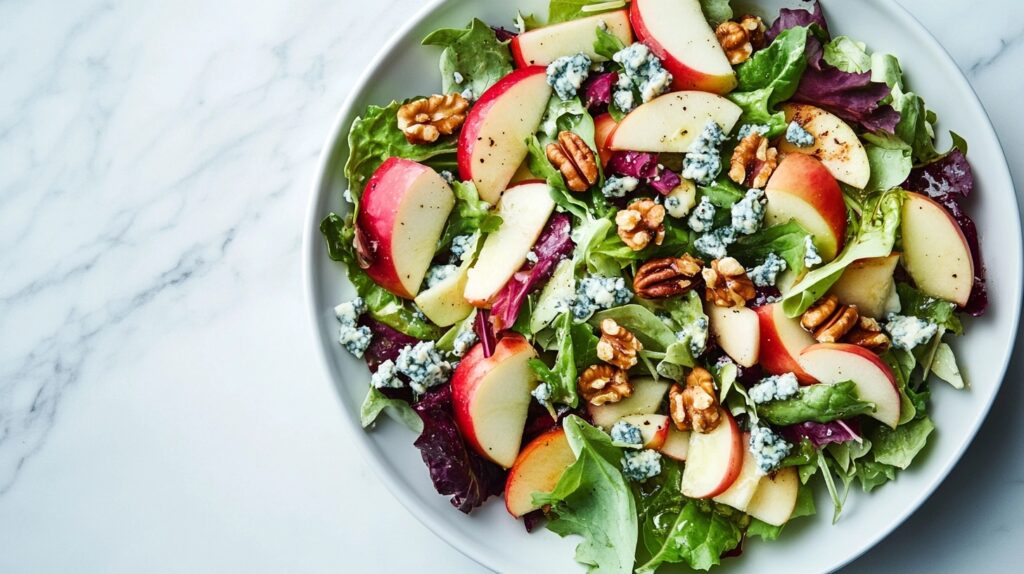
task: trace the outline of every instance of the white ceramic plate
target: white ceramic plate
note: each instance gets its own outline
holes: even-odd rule
[[[867,43],[872,50],[899,55],[911,86],[940,115],[940,130],[953,130],[966,137],[978,186],[968,208],[981,232],[982,251],[989,271],[990,311],[982,320],[968,320],[968,335],[954,344],[971,387],[959,392],[941,383],[935,383],[930,412],[938,428],[918,462],[896,480],[868,495],[852,491],[839,524],[830,526],[831,504],[819,488],[818,516],[794,522],[779,542],[748,541],[742,558],[727,560],[719,572],[823,572],[838,569],[874,545],[904,521],[935,489],[963,453],[984,418],[1005,373],[1019,318],[1022,270],[1018,210],[1006,162],[990,122],[971,87],[941,46],[913,17],[894,2],[885,0],[823,1],[833,35],[845,34]],[[336,324],[332,306],[354,295],[341,265],[328,259],[317,224],[328,212],[345,210],[340,196],[347,186],[341,171],[348,152],[346,141],[347,127],[365,105],[439,91],[436,49],[419,46],[419,40],[436,27],[461,27],[473,17],[509,27],[517,9],[545,15],[547,0],[432,1],[386,44],[379,56],[371,62],[337,118],[323,153],[305,224],[304,258],[307,295],[319,354],[335,386],[354,441],[360,444],[370,464],[396,497],[440,538],[480,563],[499,572],[582,572],[572,559],[576,540],[565,540],[545,530],[528,535],[520,523],[509,518],[499,500],[493,500],[467,518],[434,491],[409,430],[388,420],[369,433],[360,429],[358,411],[367,388],[369,372],[335,343]],[[781,7],[796,4],[785,0],[742,2],[770,21]]]

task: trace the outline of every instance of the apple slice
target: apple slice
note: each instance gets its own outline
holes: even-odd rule
[[[592,422],[607,431],[619,420],[630,415],[645,415],[654,414],[659,411],[670,386],[668,382],[642,378],[633,380],[634,391],[632,395],[616,403],[608,403],[598,406],[586,403]]]
[[[856,260],[846,268],[840,278],[830,289],[830,293],[836,295],[844,304],[857,306],[860,315],[878,319],[884,317],[894,285],[893,273],[900,257],[900,253],[894,253],[888,256]]]
[[[962,307],[969,299],[974,281],[974,262],[966,239],[957,223],[941,205],[926,196],[916,193],[907,193],[902,210],[903,259],[905,267],[919,289],[927,295],[955,302]]]
[[[511,515],[517,518],[540,508],[532,502],[533,493],[553,491],[565,470],[575,462],[576,458],[568,442],[563,429],[559,428],[539,436],[524,447],[512,466],[507,477],[504,496],[506,508]]]
[[[705,305],[705,312],[709,318],[710,330],[714,335],[719,346],[738,364],[744,367],[751,367],[757,363],[760,352],[760,332],[759,319],[756,312],[746,307],[723,307],[709,303]]]
[[[697,90],[722,94],[729,93],[736,85],[736,78],[732,66],[704,15],[699,0],[633,0],[630,12],[630,17],[635,33],[663,62],[664,67],[673,75],[673,86],[675,90]]]
[[[859,346],[842,343],[818,343],[807,348],[801,353],[799,361],[804,370],[824,384],[835,384],[847,381],[854,381],[860,399],[874,404],[877,410],[869,416],[893,428],[897,427],[901,411],[901,401],[897,382],[888,365],[873,353]]]
[[[454,372],[451,383],[454,418],[466,442],[484,457],[506,468],[512,467],[519,453],[522,435],[531,398],[531,391],[536,387],[536,376],[528,364],[529,360],[537,357],[537,353],[521,334],[511,334],[500,339],[490,357],[484,357],[483,346],[479,343],[467,353]]]
[[[627,10],[619,10],[542,27],[522,33],[511,40],[510,48],[518,68],[524,68],[530,66],[546,66],[558,58],[583,53],[596,63],[607,59],[595,52],[596,30],[603,24],[608,32],[618,38],[626,45],[634,43]]]
[[[714,121],[727,133],[733,129],[742,112],[738,106],[725,98],[707,92],[685,91],[665,94],[639,106],[624,117],[606,141],[610,150],[624,150],[672,153],[686,153],[708,123]]]
[[[500,80],[487,90],[472,107],[461,130],[458,146],[458,165],[461,179],[474,182],[481,198],[494,205],[527,155],[527,139],[537,130],[551,95],[551,87],[547,84],[545,66],[532,66],[514,71]]]
[[[669,433],[669,429],[672,425],[668,416],[657,414],[639,414],[624,417],[620,420],[638,427],[643,438],[643,447],[649,449],[659,450],[665,443]]]
[[[743,451],[743,461],[738,477],[727,490],[714,497],[714,501],[730,506],[741,511],[745,512],[763,477],[760,473],[755,459],[749,448],[749,433],[744,433],[742,441],[744,446]]]
[[[415,299],[416,304],[425,316],[440,327],[446,327],[464,319],[472,312],[473,308],[464,298],[464,292],[467,281],[470,261],[466,261],[459,268],[457,272],[418,294]]]
[[[743,464],[744,451],[743,436],[734,418],[722,408],[720,424],[710,433],[691,432],[689,449],[682,477],[681,488],[683,494],[691,498],[712,498],[726,491],[733,483],[739,475]]]
[[[782,106],[787,123],[794,121],[815,137],[815,143],[807,147],[799,147],[781,138],[778,145],[779,151],[784,154],[797,153],[813,156],[820,161],[836,179],[859,189],[863,189],[868,184],[870,177],[870,167],[865,149],[853,129],[838,117],[815,106],[804,104],[790,103]]]
[[[762,368],[770,374],[777,375],[793,372],[802,384],[815,384],[817,380],[801,368],[798,359],[801,352],[815,343],[813,337],[800,326],[799,319],[787,317],[780,302],[762,306],[755,309],[759,319],[760,345],[761,349],[759,359]]]
[[[762,479],[753,497],[749,502],[745,511],[751,516],[774,526],[782,526],[790,519],[795,509],[800,486],[798,473],[796,467],[786,467]]]
[[[469,275],[464,294],[467,301],[473,305],[480,307],[488,305],[516,271],[520,269],[554,209],[555,205],[549,186],[541,181],[519,184],[508,189],[503,195],[497,207],[497,213],[503,220],[498,230],[487,235],[476,261],[469,271]]]
[[[371,262],[366,271],[373,281],[397,296],[409,299],[414,298],[431,263],[435,247],[454,204],[454,195],[449,185],[431,168],[410,160],[394,157],[385,161],[371,176],[362,195],[358,223],[367,241]]]
[[[686,461],[689,449],[690,439],[690,431],[679,431],[674,425],[670,424],[668,434],[664,443],[660,449],[661,454],[678,461]]]
[[[595,141],[597,152],[604,168],[607,164],[614,152],[607,147],[607,141],[610,135],[614,132],[618,124],[610,114],[606,113],[599,116],[594,119],[595,127]]]
[[[768,225],[783,224],[793,219],[814,236],[814,243],[824,261],[831,261],[840,251],[845,240],[847,213],[843,195],[836,180],[820,161],[807,155],[789,154],[781,161],[766,185],[767,200],[766,221]]]

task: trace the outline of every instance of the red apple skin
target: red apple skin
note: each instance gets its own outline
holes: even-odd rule
[[[803,370],[794,356],[790,354],[782,341],[773,318],[773,305],[764,305],[755,309],[759,319],[761,339],[761,350],[759,362],[763,369],[772,375],[778,375],[792,372],[803,386],[818,383],[816,379]]]
[[[603,168],[607,165],[614,152],[608,148],[606,144],[610,139],[618,124],[610,114],[606,113],[595,118],[595,142],[598,154],[601,160]]]
[[[542,66],[528,66],[514,71],[507,75],[485,91],[471,108],[460,133],[457,155],[457,161],[461,180],[472,180],[472,155],[477,138],[491,107],[497,102],[499,97],[519,82],[533,75],[542,74],[546,75],[546,68]]]
[[[673,75],[673,91],[698,90],[723,95],[728,93],[736,87],[737,83],[735,75],[723,76],[711,76],[693,69],[675,58],[653,37],[642,18],[639,7],[640,2],[632,1],[630,9],[630,22],[637,39],[647,45],[651,52],[661,59],[666,70]]]
[[[724,418],[719,424],[729,424],[732,428],[732,433],[734,437],[734,442],[730,457],[730,472],[724,476],[722,481],[714,492],[708,494],[703,498],[712,498],[727,490],[735,481],[739,475],[742,468],[744,443],[743,445],[743,434],[740,430],[736,421],[732,415],[723,409]]]
[[[822,163],[813,157],[801,154],[789,154],[781,161],[766,186],[766,192],[777,190],[790,193],[802,198],[811,205],[815,206],[833,232],[836,242],[836,253],[841,252],[845,241],[847,222],[847,212],[842,192],[836,180]]]
[[[899,392],[899,386],[896,378],[889,367],[888,364],[872,352],[862,347],[856,345],[845,343],[817,343],[803,352],[818,349],[831,349],[851,353],[859,356],[871,362],[881,370],[886,376],[896,391]]]
[[[505,487],[505,502],[507,511],[513,516],[518,518],[536,508],[518,508],[516,504],[517,496],[517,487],[528,471],[527,467],[535,457],[545,457],[546,460],[540,460],[538,464],[547,464],[550,470],[560,469],[563,473],[575,460],[575,456],[570,449],[563,428],[557,428],[540,435],[523,448],[509,472]],[[550,492],[556,486],[561,474],[550,473],[543,481],[547,484],[537,485],[531,485],[535,492]],[[552,458],[562,459],[552,465]]]
[[[524,68],[529,67],[523,54],[522,53],[522,49],[520,45],[520,36],[516,35],[510,42],[509,47],[517,68]]]
[[[392,256],[391,242],[394,235],[393,230],[401,198],[398,194],[408,190],[413,182],[430,168],[416,162],[404,158],[390,157],[372,175],[366,186],[361,199],[358,223],[372,249],[373,256],[371,265],[365,270],[373,281],[397,296],[412,300],[416,295],[410,292],[403,286]]]
[[[484,357],[483,345],[479,343],[468,352],[460,362],[452,376],[451,385],[453,412],[456,423],[465,441],[483,457],[491,459],[477,437],[470,410],[474,392],[490,370],[508,358],[532,348],[528,341],[519,333],[510,333],[499,340],[495,347],[494,352],[490,357]]]

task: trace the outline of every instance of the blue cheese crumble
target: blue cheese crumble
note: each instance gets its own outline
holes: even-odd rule
[[[613,91],[613,103],[616,107],[624,112],[628,112],[637,106],[633,91],[633,87],[630,78],[620,73]]]
[[[798,123],[795,121],[791,121],[786,130],[785,138],[788,142],[798,147],[809,147],[814,145],[815,141],[815,137]]]
[[[546,407],[550,406],[551,402],[551,386],[547,383],[541,383],[531,391],[531,394],[538,403]]]
[[[467,330],[458,334],[453,342],[453,349],[451,354],[456,357],[462,357],[478,342],[478,338],[475,332],[471,330]]]
[[[435,265],[429,268],[424,280],[426,288],[429,289],[449,278],[458,272],[458,267],[453,264],[445,264],[441,265]]]
[[[799,384],[796,376],[792,373],[787,373],[780,375],[770,376],[763,379],[748,390],[748,394],[751,400],[757,404],[761,404],[776,400],[784,400],[792,397],[796,395],[799,388]]]
[[[450,186],[454,185],[455,180],[455,176],[451,171],[447,170],[442,170],[438,173]]]
[[[812,236],[809,235],[805,237],[805,248],[804,263],[807,268],[811,268],[823,262],[822,258],[815,245]]]
[[[694,209],[688,220],[688,225],[690,229],[697,233],[703,233],[711,231],[716,210],[715,206],[711,203],[708,197],[704,195],[699,203]]]
[[[610,435],[613,441],[625,445],[629,445],[642,446],[643,442],[643,438],[640,428],[624,420],[620,420],[614,424],[610,431]]]
[[[778,280],[778,275],[786,270],[787,264],[785,260],[772,251],[760,265],[755,266],[752,270],[748,271],[748,276],[757,287],[765,287],[774,286]]]
[[[364,300],[360,297],[356,297],[351,301],[342,303],[335,307],[334,311],[339,323],[338,342],[349,352],[357,358],[362,358],[372,339],[372,333],[369,327],[358,325],[359,317],[366,312],[366,306]]]
[[[626,285],[625,280],[621,277],[610,277],[592,276],[583,278],[579,283],[575,301],[572,308],[574,319],[578,322],[586,321],[597,311],[627,304],[632,299],[633,294]]]
[[[720,259],[727,256],[727,247],[736,241],[735,229],[729,227],[724,227],[700,236],[694,243],[695,248],[704,256],[715,259]]]
[[[408,378],[411,388],[418,394],[423,394],[430,388],[443,384],[447,381],[452,368],[450,363],[444,360],[436,348],[434,341],[420,341],[414,346],[407,346],[401,350],[395,364],[399,373]]]
[[[579,53],[558,58],[547,66],[547,83],[553,88],[560,99],[564,101],[576,97],[577,93],[589,75],[591,60],[586,54]]]
[[[464,80],[464,77],[460,72],[457,71],[453,72],[453,80],[455,84],[462,84]]]
[[[648,449],[636,451],[625,451],[621,461],[624,476],[629,480],[636,482],[643,482],[660,474],[662,470],[661,463],[661,455],[656,451]]]
[[[698,137],[693,143],[684,157],[682,177],[693,181],[700,185],[710,185],[721,172],[722,166],[719,148],[726,138],[724,131],[716,122],[711,121],[704,128]]]
[[[637,105],[633,89],[639,90],[641,102],[646,103],[669,90],[672,80],[672,76],[663,66],[661,61],[643,43],[634,43],[624,48],[612,56],[613,61],[621,65],[622,69],[613,91],[613,101],[618,108],[625,112],[630,111]]]
[[[934,337],[938,330],[937,325],[914,316],[904,316],[893,313],[888,315],[885,329],[889,334],[895,348],[909,351],[916,347],[929,341]]]
[[[761,135],[766,135],[770,130],[770,126],[763,124],[745,124],[741,126],[736,135],[736,140],[742,140],[754,133]]]
[[[683,327],[683,329],[676,333],[677,339],[681,341],[689,340],[689,347],[692,357],[698,357],[706,350],[709,332],[709,322],[707,317],[702,315],[693,321]]]
[[[398,376],[398,372],[394,361],[389,359],[381,363],[371,377],[371,385],[375,388],[379,389],[388,388],[399,388],[403,387],[404,383]]]
[[[762,475],[768,474],[777,468],[790,451],[791,446],[779,435],[766,426],[755,425],[751,429],[749,442],[748,446],[757,465],[758,473]]]
[[[623,197],[628,193],[636,190],[639,184],[639,179],[629,176],[620,176],[612,175],[607,178],[601,190],[604,196],[610,198],[619,198]]]
[[[470,254],[472,249],[475,245],[476,238],[474,234],[458,235],[453,239],[450,248],[450,252],[454,262],[459,261],[465,261]]]
[[[749,189],[743,198],[731,206],[731,225],[738,232],[745,235],[751,235],[759,230],[764,220],[767,200],[763,191],[759,189]]]

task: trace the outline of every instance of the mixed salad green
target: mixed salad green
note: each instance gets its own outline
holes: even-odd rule
[[[320,224],[330,257],[345,266],[356,297],[337,306],[340,345],[370,366],[369,388],[360,416],[367,429],[384,413],[412,429],[435,487],[464,513],[503,493],[507,509],[531,530],[543,522],[558,535],[580,535],[575,558],[591,572],[654,572],[668,563],[704,571],[741,551],[746,538],[777,539],[788,521],[815,513],[814,488],[829,492],[836,521],[853,486],[869,493],[914,463],[936,430],[929,416],[930,381],[967,386],[948,340],[964,333],[963,317],[982,315],[988,303],[976,230],[964,207],[974,185],[964,140],[952,133],[953,147],[943,152],[936,140],[937,117],[905,81],[898,59],[846,36],[833,36],[818,2],[774,15],[735,15],[728,0],[552,0],[547,18],[515,13],[510,31],[475,19],[465,27],[434,30],[422,43],[440,50],[440,93],[367,107],[350,126],[345,214],[330,213]]]

